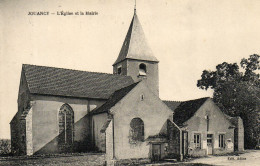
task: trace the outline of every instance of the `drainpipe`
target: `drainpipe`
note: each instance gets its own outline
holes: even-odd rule
[[[180,145],[179,144],[180,152],[179,150],[180,153],[180,159],[178,160],[182,161],[183,160],[182,147],[182,129],[178,126],[170,119],[169,119],[172,124],[176,127],[177,127],[177,128],[180,132],[180,139],[179,137],[180,141],[179,139]]]

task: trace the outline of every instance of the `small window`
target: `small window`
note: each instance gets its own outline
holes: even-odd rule
[[[142,93],[141,97],[141,101],[145,100],[144,99],[144,95]]]
[[[146,69],[146,65],[142,63],[139,65],[139,75],[142,75],[140,76],[145,75],[146,75],[146,71],[147,73]]]
[[[224,134],[220,134],[219,137],[219,147],[221,148],[225,148],[225,135]]]
[[[122,72],[122,67],[118,67],[117,72],[117,74],[121,74]]]
[[[194,134],[194,144],[195,148],[201,148],[201,135],[199,134]]]

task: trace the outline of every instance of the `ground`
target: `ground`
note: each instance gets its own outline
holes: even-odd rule
[[[200,163],[212,165],[231,166],[247,166],[245,165],[252,166],[260,166],[260,150],[246,150],[244,154],[240,154],[239,156],[234,155],[232,156],[212,156],[205,158],[201,158],[190,161],[189,163]]]
[[[105,159],[103,154],[70,154],[72,155],[66,154],[67,155],[60,154],[62,155],[54,156],[50,155],[46,156],[36,156],[28,157],[24,156],[20,157],[0,157],[0,165],[6,165],[4,166],[13,165],[36,165],[40,166],[45,165],[57,165],[69,166],[76,165],[95,166],[99,166],[104,165],[104,159]],[[171,163],[149,164],[146,166],[153,166],[160,165],[169,166],[173,165],[186,166],[208,166],[212,165],[231,166],[260,166],[260,150],[248,150],[238,156],[234,155],[218,156],[212,156],[203,158],[195,159],[185,162]]]
[[[169,163],[151,164],[146,165],[148,166],[171,166],[175,165],[182,166],[213,166],[211,165],[217,166],[219,165],[224,166],[260,166],[260,150],[246,150],[241,154],[237,155],[237,154],[221,156],[212,156],[195,159],[190,159],[192,160],[185,162]]]
[[[41,166],[45,165],[60,166],[60,165],[65,166],[92,166],[100,166],[104,165],[104,161],[105,159],[104,154],[73,154],[69,155],[69,154],[64,155],[60,154],[62,155],[58,155],[38,156],[34,156],[28,157],[24,156],[18,157],[0,157],[0,166],[4,165],[5,166],[13,165],[17,165],[21,166],[24,165],[35,166],[33,165]]]

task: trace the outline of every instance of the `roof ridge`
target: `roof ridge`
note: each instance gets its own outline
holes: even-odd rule
[[[170,102],[179,102],[180,103],[184,101],[180,101],[170,100],[163,100],[161,101]]]
[[[113,94],[119,91],[130,87],[133,86],[135,87],[137,84],[141,82],[142,81],[137,81],[139,82],[136,82],[125,87],[123,87],[120,89],[116,90]]]
[[[40,65],[26,64],[22,64],[22,66],[35,66],[39,67],[52,68],[66,70],[74,71],[83,72],[94,73],[99,74],[103,74],[117,76],[123,77],[121,76],[126,77],[130,77],[128,76],[115,74],[109,73],[100,72],[88,71],[75,69],[71,69],[60,67],[45,66]]]
[[[200,97],[202,98],[193,99],[185,101],[182,102],[185,102],[194,101],[204,99],[209,98],[211,97]]]
[[[82,97],[93,98],[108,99],[111,94],[116,90],[134,83],[134,80],[129,76],[117,75],[113,74],[92,72],[79,70],[60,68],[44,66],[33,65],[27,64],[23,64],[22,69],[25,74],[25,77],[28,83],[30,93],[36,94],[51,95],[55,95],[73,97]]]
[[[108,99],[106,102],[99,107],[96,107],[93,111],[92,109],[91,114],[96,114],[103,113],[107,111],[111,108],[126,96],[129,92],[133,90],[139,82],[136,82],[132,84],[128,86],[127,86],[115,91]]]
[[[162,101],[171,102],[181,102],[179,103],[193,101],[203,99],[209,98],[211,97],[200,97],[202,98],[192,99],[184,101],[180,101],[170,100],[164,100]]]
[[[119,63],[125,59],[129,51],[130,43],[133,30],[133,27],[132,29],[134,22],[134,15],[131,20],[130,25],[128,29],[122,45],[120,50],[119,53],[118,58],[117,56],[115,63],[114,61],[113,66]],[[125,54],[125,56],[123,52],[126,51]]]

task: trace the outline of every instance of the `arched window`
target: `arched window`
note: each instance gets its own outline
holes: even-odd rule
[[[64,144],[67,145],[72,145],[74,137],[74,113],[72,108],[67,104],[63,104],[60,109],[59,112],[59,132],[58,141],[59,145],[63,146]]]
[[[146,65],[142,63],[139,65],[139,75],[146,75],[146,71],[147,73],[146,69]]]
[[[131,136],[131,140],[136,141],[144,141],[144,121],[143,123],[142,119],[138,118],[135,118],[131,120],[130,125],[130,129],[131,127],[130,132],[131,130],[130,134],[131,132],[130,138]]]

